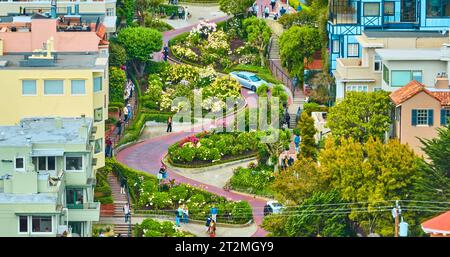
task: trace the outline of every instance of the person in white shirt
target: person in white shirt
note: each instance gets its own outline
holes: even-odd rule
[[[128,204],[129,203],[126,203],[123,208],[125,216],[125,222],[127,223],[129,218],[130,212],[130,208]]]

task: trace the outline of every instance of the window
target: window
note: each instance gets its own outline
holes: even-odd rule
[[[377,55],[376,57],[375,55],[374,60],[374,66],[373,68],[375,72],[381,72],[382,62]]]
[[[54,171],[55,169],[56,164],[56,160],[54,156],[51,156],[47,157],[33,157],[32,161],[33,161],[34,166],[36,167],[38,171]]]
[[[97,122],[103,121],[103,108],[96,108],[98,109],[94,109],[94,121]]]
[[[383,65],[383,79],[385,83],[389,85],[389,69],[385,66],[387,65]]]
[[[28,233],[28,216],[19,216],[19,233]]]
[[[22,171],[26,170],[25,169],[24,162],[24,158],[22,157],[16,157],[15,160],[15,170]]]
[[[374,87],[373,90],[375,92],[380,91],[383,89],[380,87]]]
[[[413,71],[412,74],[412,79],[417,81],[421,83],[422,83],[422,71]]]
[[[441,109],[441,125],[445,126],[446,125],[450,122],[450,109]]]
[[[80,156],[78,157],[66,157],[66,171],[81,171],[83,168],[83,164],[82,157]]]
[[[103,138],[99,138],[101,139],[97,139],[95,140],[94,153],[97,154],[103,151]]]
[[[427,0],[426,3],[426,13],[427,17],[433,18],[434,17],[450,17],[450,0]]]
[[[109,16],[115,16],[114,13],[114,8],[107,8],[106,11],[106,15]]]
[[[364,16],[379,16],[380,10],[380,4],[378,3],[364,3]]]
[[[98,92],[102,90],[102,77],[95,77],[94,80],[94,92]]]
[[[66,191],[66,202],[67,208],[72,209],[79,209],[83,208],[83,189],[79,188],[67,188]]]
[[[45,80],[44,83],[44,95],[63,95],[64,93],[64,85],[63,80]]]
[[[349,43],[347,47],[347,56],[350,57],[359,57],[359,44],[357,43]]]
[[[393,16],[395,13],[395,2],[391,1],[389,2],[384,2],[384,15],[389,16]]]
[[[22,80],[22,95],[37,95],[36,82],[36,80]]]
[[[50,216],[32,216],[32,232],[45,233],[52,233],[52,217]]]
[[[84,95],[86,93],[85,88],[85,80],[71,80],[71,94],[74,95]]]
[[[366,85],[350,85],[348,86],[347,87],[347,91],[364,92],[368,92],[368,86]]]
[[[422,82],[422,71],[411,71],[408,70],[404,71],[392,71],[392,79],[391,86],[394,87],[401,87],[413,80],[417,80],[418,82]]]
[[[431,109],[413,109],[412,112],[412,126],[433,126],[433,110]]]
[[[332,40],[332,52],[335,53],[339,53],[340,51],[340,41],[338,40]]]
[[[353,0],[345,0],[347,1],[339,0],[330,0],[330,11],[329,20],[334,24],[356,24],[358,21],[359,5],[359,1]]]

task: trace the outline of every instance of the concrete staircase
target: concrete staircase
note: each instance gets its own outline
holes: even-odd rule
[[[280,53],[279,42],[279,37],[274,35],[272,39],[272,43],[269,54],[269,60],[280,60],[280,56],[279,51]]]
[[[128,226],[129,226],[125,221],[125,216],[123,210],[124,205],[127,203],[127,198],[126,194],[121,194],[120,191],[120,183],[117,178],[116,176],[111,173],[109,173],[107,179],[111,189],[112,193],[112,198],[113,196],[115,206],[114,207],[114,212],[113,217],[119,219],[121,219],[121,223],[118,223],[114,224],[114,231],[115,235],[120,234],[124,237],[127,237],[128,233]]]

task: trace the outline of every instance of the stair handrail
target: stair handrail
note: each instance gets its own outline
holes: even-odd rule
[[[123,174],[115,169],[113,169],[113,172],[118,176],[119,182],[119,183],[123,183],[121,182],[124,181],[126,195],[127,199],[127,203],[129,207],[130,211],[128,218],[128,237],[131,237],[131,206],[130,197],[129,186],[127,181]]]

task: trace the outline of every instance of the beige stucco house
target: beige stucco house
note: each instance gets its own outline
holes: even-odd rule
[[[423,151],[421,149],[422,145],[418,138],[426,139],[430,139],[437,136],[437,128],[445,125],[449,122],[450,114],[450,92],[447,79],[441,79],[441,83],[437,83],[435,88],[426,88],[425,85],[414,80],[397,90],[391,93],[390,97],[395,106],[395,118],[393,131],[395,137],[399,139],[401,143],[410,145],[418,155],[422,155]]]
[[[436,32],[411,32],[405,31],[401,32],[383,31],[365,31],[362,35],[356,37],[362,50],[361,54],[362,58],[353,58],[337,59],[336,70],[334,74],[336,79],[336,96],[337,100],[344,98],[347,91],[356,91],[371,92],[379,90],[393,91],[414,79],[424,83],[434,88],[434,80],[438,75],[443,76],[449,72],[448,57],[449,55],[447,47],[449,42],[449,36]]]

